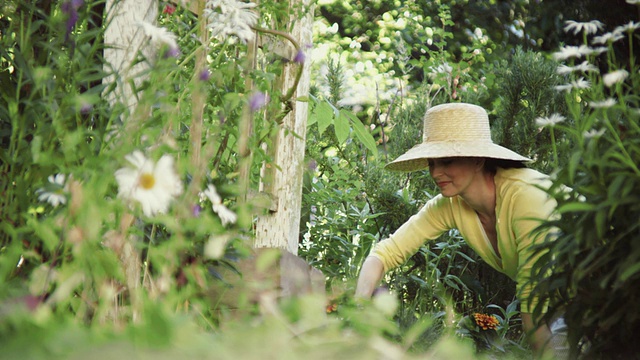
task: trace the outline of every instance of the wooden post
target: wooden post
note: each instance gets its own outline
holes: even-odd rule
[[[141,28],[137,25],[138,20],[155,23],[158,13],[158,7],[157,0],[107,0],[106,4],[107,18],[107,26],[104,39],[106,47],[104,51],[105,61],[111,68],[106,71],[114,73],[103,80],[105,84],[117,83],[116,91],[110,94],[108,99],[112,106],[119,102],[123,103],[133,113],[137,105],[137,99],[129,82],[133,81],[137,86],[145,79],[135,74],[143,73],[149,65],[144,62],[131,66],[139,50],[148,58],[152,58],[154,54],[154,47],[145,45],[148,40]],[[119,255],[125,271],[127,285],[132,301],[132,315],[134,322],[140,321],[142,300],[136,290],[141,284],[141,272],[142,266],[139,253],[134,245],[137,240],[133,235],[126,238],[123,251]],[[127,228],[133,220],[133,216],[127,216],[128,220],[123,222]]]
[[[126,105],[132,111],[138,102],[128,81],[133,80],[136,86],[140,85],[144,79],[134,75],[143,73],[149,65],[144,62],[131,66],[139,50],[148,58],[152,58],[155,52],[153,46],[146,46],[148,40],[141,28],[136,23],[140,21],[145,21],[149,23],[155,23],[158,15],[158,5],[157,0],[107,0],[106,5],[108,27],[105,33],[105,48],[104,53],[105,59],[111,68],[106,70],[115,74],[105,78],[104,83],[116,83],[117,87],[108,100],[113,104],[119,101]]]
[[[268,214],[258,217],[256,225],[256,233],[254,243],[255,248],[269,247],[285,249],[293,254],[297,254],[300,223],[306,130],[308,114],[308,102],[296,101],[296,98],[309,96],[310,78],[309,61],[305,61],[303,72],[293,97],[293,110],[284,118],[276,140],[273,145],[275,154],[274,161],[277,168],[269,186],[274,203],[274,210]],[[296,24],[290,34],[300,45],[303,51],[312,43],[312,31],[313,11],[309,8],[310,0],[291,0],[291,9],[295,9],[303,5],[307,10],[304,17],[291,17],[291,22]],[[290,88],[295,82],[298,65],[290,58],[283,71],[283,92]],[[296,55],[296,51],[291,51],[292,57]],[[296,133],[298,137],[290,132]]]

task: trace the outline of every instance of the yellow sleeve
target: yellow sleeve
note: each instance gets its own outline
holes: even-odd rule
[[[556,202],[543,190],[531,185],[522,188],[514,194],[512,199],[514,206],[512,206],[516,249],[518,258],[518,266],[516,278],[517,286],[517,293],[521,303],[521,311],[527,313],[531,313],[538,304],[538,299],[531,297],[531,293],[535,285],[531,281],[531,271],[534,263],[541,254],[535,252],[532,246],[543,241],[548,233],[547,229],[543,232],[537,230],[543,221],[550,217],[556,207]]]
[[[402,264],[411,256],[416,253],[425,242],[436,238],[444,232],[453,228],[453,215],[451,201],[448,199],[438,195],[426,203],[422,209],[399,228],[388,238],[376,244],[370,255],[379,259],[383,263],[385,272]]]

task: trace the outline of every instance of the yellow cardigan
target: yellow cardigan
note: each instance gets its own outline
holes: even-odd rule
[[[448,198],[439,195],[430,200],[418,213],[414,215],[392,235],[375,246],[370,255],[379,259],[383,263],[385,272],[402,264],[422,246],[426,241],[434,239],[450,229],[457,229],[468,244],[486,263],[516,281],[522,312],[532,312],[536,304],[535,299],[529,299],[532,287],[529,281],[532,266],[535,261],[532,257],[531,245],[544,239],[545,234],[534,231],[540,224],[540,219],[549,219],[556,206],[556,202],[543,189],[548,189],[551,184],[549,177],[533,169],[498,169],[494,179],[496,190],[496,226],[499,255],[495,252],[488,239],[475,211],[459,196]]]

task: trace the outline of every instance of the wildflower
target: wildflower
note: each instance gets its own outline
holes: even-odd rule
[[[259,91],[256,91],[251,97],[249,101],[250,108],[252,112],[254,112],[267,105],[269,101],[269,96]]]
[[[573,72],[587,72],[592,71],[599,72],[598,68],[587,61],[583,61],[581,64],[574,66],[561,65],[556,69],[557,74],[562,75],[567,74]]]
[[[589,106],[593,108],[608,108],[615,105],[616,104],[616,100],[612,98],[607,98],[607,99],[600,101],[595,101],[589,102]]]
[[[177,58],[180,54],[180,50],[176,47],[169,47],[163,56],[165,59],[170,58]]]
[[[430,68],[432,73],[446,73],[450,74],[453,70],[453,68],[447,63],[445,63],[436,67],[432,67]]]
[[[171,15],[175,12],[176,8],[175,6],[168,4],[167,4],[163,10],[163,14],[166,14]]]
[[[566,118],[559,114],[555,113],[550,116],[545,118],[541,117],[538,117],[535,121],[537,126],[542,127],[550,126],[552,127],[559,123],[563,122]]]
[[[575,35],[584,30],[585,34],[588,35],[597,33],[598,30],[603,30],[604,24],[597,20],[593,20],[589,22],[578,22],[571,20],[565,21],[564,31],[568,33],[572,30],[574,35]]]
[[[167,45],[172,53],[177,53],[179,48],[176,40],[176,36],[165,28],[159,27],[145,21],[138,21],[137,24],[140,28],[141,27],[146,36],[150,37],[152,42],[156,43],[165,44]]]
[[[202,208],[200,205],[196,204],[192,206],[192,215],[197,218],[198,216],[199,218]]]
[[[299,50],[296,54],[293,60],[295,63],[302,64],[305,62],[305,55],[303,51],[301,50]]]
[[[610,87],[617,83],[624,81],[629,75],[629,73],[625,70],[618,70],[605,74],[602,78],[602,79],[604,83],[607,87]]]
[[[605,44],[612,43],[624,38],[623,34],[612,32],[610,33],[606,33],[600,36],[597,36],[592,39],[592,44]]]
[[[201,71],[199,75],[199,79],[204,82],[208,81],[211,77],[211,73],[209,69],[205,69]]]
[[[592,129],[588,131],[584,131],[583,136],[586,138],[596,138],[600,137],[605,133],[605,129],[603,128],[599,130]]]
[[[223,204],[221,198],[217,192],[215,187],[213,184],[209,184],[207,188],[203,193],[211,202],[213,211],[218,214],[223,225],[224,226],[230,223],[235,223],[237,220],[237,216],[234,212],[230,210]]]
[[[55,176],[51,174],[48,178],[49,183],[43,188],[36,190],[36,193],[39,194],[38,200],[43,202],[47,202],[53,206],[54,208],[61,204],[66,204],[67,198],[66,194],[68,193],[68,184],[65,184],[65,174],[57,174]]]
[[[626,3],[633,5],[637,5],[640,4],[640,0],[626,0]]]
[[[79,18],[78,10],[83,4],[83,0],[71,0],[64,2],[61,6],[61,11],[67,14],[68,18],[66,24],[66,37],[68,40],[68,37],[73,30]]]
[[[568,84],[554,86],[557,91],[569,91],[572,89],[586,89],[590,87],[590,82],[581,77],[577,80],[575,80]]]
[[[246,3],[238,0],[208,0],[205,5],[204,15],[208,22],[207,26],[213,35],[225,41],[229,36],[235,36],[245,43],[254,39],[254,34],[252,28],[256,23],[258,19],[258,15],[250,9],[257,5],[251,2]]]
[[[603,52],[607,51],[607,49],[602,47],[596,48],[592,48],[585,45],[578,46],[565,46],[561,48],[559,52],[553,53],[554,59],[559,61],[564,60],[571,58],[579,58],[590,55],[595,54],[599,54]]]
[[[499,322],[497,318],[493,315],[489,315],[480,313],[475,313],[474,312],[473,317],[477,325],[479,326],[484,330],[495,330],[499,324]]]
[[[326,306],[326,313],[329,314],[337,311],[338,307],[338,304],[336,303],[330,303],[330,304]]]
[[[137,201],[141,204],[143,212],[146,216],[152,216],[158,213],[165,213],[168,209],[170,203],[174,198],[182,193],[182,183],[175,171],[173,158],[168,155],[164,155],[155,163],[144,156],[142,152],[136,150],[124,158],[134,167],[125,167],[120,169],[115,172],[115,176],[119,187],[118,196],[127,199],[133,199]]]
[[[620,34],[624,32],[628,32],[630,33],[634,31],[640,27],[640,23],[636,23],[632,21],[630,21],[630,22],[624,25],[616,27],[613,32],[619,34]]]

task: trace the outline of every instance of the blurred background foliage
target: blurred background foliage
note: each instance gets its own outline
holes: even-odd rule
[[[548,244],[550,258],[540,269],[556,274],[540,285],[555,310],[566,312],[574,349],[591,350],[593,358],[632,346],[640,314],[630,303],[638,297],[637,196],[637,147],[638,71],[632,51],[639,48],[636,34],[610,45],[610,54],[589,59],[604,72],[626,67],[632,77],[618,89],[609,89],[593,74],[594,90],[560,93],[553,88],[573,79],[555,72],[559,63],[550,55],[561,46],[583,44],[583,34],[562,31],[566,20],[604,22],[603,33],[638,19],[640,8],[622,0],[602,1],[486,1],[456,0],[424,1],[317,1],[313,44],[304,44],[313,69],[299,255],[325,275],[327,295],[277,302],[267,293],[258,299],[240,298],[246,314],[235,314],[212,297],[211,287],[229,288],[225,274],[250,252],[246,246],[255,207],[237,207],[240,224],[229,229],[210,211],[197,220],[190,216],[195,199],[182,198],[173,214],[150,221],[138,221],[130,228],[159,288],[123,294],[128,269],[119,256],[101,244],[106,229],[119,229],[127,209],[113,200],[115,184],[103,172],[114,172],[131,149],[155,143],[169,125],[176,143],[162,143],[155,154],[175,153],[186,184],[201,171],[228,198],[236,197],[238,124],[246,101],[242,44],[212,47],[218,56],[210,65],[204,127],[212,145],[205,170],[189,164],[190,97],[199,91],[192,83],[195,66],[192,54],[200,44],[193,35],[197,18],[180,6],[175,13],[163,12],[170,3],[160,2],[158,23],[175,33],[182,53],[177,62],[166,58],[155,61],[150,77],[138,90],[141,103],[155,111],[135,132],[115,140],[111,131],[132,117],[122,105],[111,106],[104,97],[114,90],[101,82],[111,69],[103,67],[104,1],[86,1],[79,9],[77,30],[69,35],[60,2],[8,0],[0,4],[0,230],[0,339],[2,358],[27,357],[58,358],[131,356],[139,357],[277,358],[415,358],[470,358],[474,357],[527,358],[530,354],[520,330],[513,282],[482,263],[454,230],[426,245],[406,263],[386,276],[383,285],[390,291],[363,305],[351,299],[359,269],[374,243],[389,235],[438,192],[426,171],[400,175],[382,169],[386,163],[421,141],[422,117],[428,106],[460,100],[481,105],[489,111],[494,141],[537,160],[532,167],[558,176],[558,182],[574,187],[570,198],[557,197],[566,206],[555,225],[561,230],[560,241]],[[38,202],[36,190],[46,184],[46,177],[56,172],[71,174],[84,183],[70,194],[71,205],[63,209]],[[258,121],[250,143],[256,164],[271,160],[259,145],[274,130],[271,123]],[[250,75],[260,90],[269,92],[279,63],[267,60]],[[500,324],[491,337],[468,321],[471,313],[495,314]],[[229,237],[223,257],[214,259],[205,256],[210,234]],[[557,113],[568,117],[562,126],[541,129],[534,120]],[[594,111],[586,103],[612,96],[622,99],[614,108]],[[607,127],[603,139],[585,141],[584,132],[597,126]],[[257,9],[277,19],[283,4],[267,2]],[[257,184],[259,167],[253,168],[251,180]],[[122,303],[120,308],[110,301],[116,293]]]

